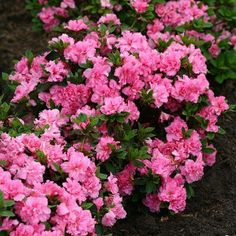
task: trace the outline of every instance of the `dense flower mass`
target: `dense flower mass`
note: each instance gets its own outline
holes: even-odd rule
[[[9,85],[16,88],[10,104],[2,102],[1,125],[0,152],[0,186],[1,194],[0,205],[6,214],[1,217],[2,225],[1,230],[8,231],[12,235],[51,235],[55,236],[68,235],[101,235],[118,220],[127,217],[123,202],[135,194],[153,212],[159,212],[163,206],[175,213],[185,210],[187,197],[191,197],[192,189],[191,184],[201,179],[207,166],[211,166],[215,163],[216,150],[211,143],[214,134],[220,131],[217,121],[219,116],[229,108],[223,96],[215,96],[206,77],[207,70],[206,59],[200,50],[193,44],[186,43],[180,38],[171,36],[171,41],[167,44],[162,45],[157,41],[150,40],[143,34],[127,30],[120,32],[120,20],[112,13],[100,18],[97,24],[82,19],[70,21],[66,25],[67,33],[54,38],[49,43],[50,50],[39,56],[28,55],[22,58],[15,66],[15,70],[9,77]],[[145,11],[150,1],[131,1],[132,6],[139,11]],[[63,1],[61,9],[74,8],[73,1]],[[205,10],[199,11],[192,6],[196,15],[204,15]],[[103,6],[112,7],[109,1],[102,1]],[[39,3],[46,4],[47,0]]]
[[[186,44],[193,44],[199,48],[207,59],[208,71],[209,78],[221,83],[226,79],[235,79],[236,70],[235,66],[236,54],[235,50],[236,46],[236,31],[235,27],[236,23],[236,6],[235,1],[229,0],[214,1],[208,0],[163,0],[159,1],[151,0],[131,0],[127,1],[109,0],[90,0],[82,2],[59,0],[54,2],[35,0],[37,1],[28,0],[28,8],[32,11],[36,28],[42,27],[47,31],[55,29],[61,31],[69,29],[75,31],[84,30],[87,26],[83,23],[89,19],[97,20],[101,16],[99,23],[103,24],[111,22],[122,27],[124,27],[137,30],[144,33],[151,39],[159,44],[168,43],[173,40],[184,40]],[[194,72],[198,70],[197,65],[195,65]],[[74,17],[80,17],[76,21]],[[68,23],[64,23],[69,19],[71,19]],[[173,60],[174,64],[179,60]],[[201,61],[205,59],[201,58]]]

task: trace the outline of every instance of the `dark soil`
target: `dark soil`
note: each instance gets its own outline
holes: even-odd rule
[[[223,116],[220,123],[227,133],[223,136],[218,136],[215,142],[218,152],[218,163],[212,168],[206,170],[203,180],[196,184],[195,193],[196,197],[188,201],[187,208],[185,212],[179,215],[164,217],[150,214],[141,206],[130,210],[127,219],[119,222],[114,229],[114,236],[172,236],[217,235],[236,235],[236,126],[236,112]],[[0,0],[0,71],[10,72],[12,70],[13,60],[18,59],[23,55],[26,50],[31,50],[35,53],[41,52],[46,49],[48,35],[43,34],[33,33],[30,15],[24,9],[24,0]],[[225,95],[231,104],[236,102],[236,83],[228,80],[223,86],[214,86],[214,90],[219,94]]]
[[[32,50],[35,54],[40,52],[47,47],[47,36],[32,32],[31,16],[25,10],[25,0],[0,0],[0,71],[9,71],[12,67],[14,65],[13,61],[21,58],[27,50]]]

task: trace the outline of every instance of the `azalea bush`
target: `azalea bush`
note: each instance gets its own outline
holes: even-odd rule
[[[223,96],[215,96],[206,77],[207,70],[206,59],[199,48],[177,36],[167,42],[151,40],[141,33],[122,29],[120,20],[113,13],[100,17],[96,24],[86,19],[71,20],[63,26],[67,32],[49,41],[49,50],[41,55],[35,56],[29,52],[15,65],[15,71],[9,75],[3,73],[6,95],[1,98],[0,118],[1,122],[0,155],[0,207],[1,233],[13,235],[41,235],[45,236],[78,235],[106,235],[117,220],[126,218],[125,206],[131,200],[143,203],[152,212],[158,212],[164,208],[175,214],[184,211],[187,199],[194,195],[192,184],[203,177],[204,169],[215,164],[216,150],[212,144],[215,134],[224,132],[217,124],[218,117],[229,108]],[[11,92],[13,94],[10,102],[5,102]]]
[[[187,44],[193,44],[201,49],[203,54],[207,58],[208,72],[208,78],[221,83],[226,79],[236,79],[236,69],[235,65],[236,59],[236,54],[235,50],[236,42],[236,33],[235,29],[236,19],[236,4],[234,0],[224,0],[218,1],[206,0],[202,1],[184,0],[173,1],[157,0],[124,0],[120,1],[100,0],[78,1],[73,0],[55,1],[29,0],[27,6],[31,11],[34,18],[35,26],[38,29],[43,27],[46,31],[52,30],[61,31],[65,30],[62,23],[69,21],[67,20],[86,16],[90,19],[97,19],[102,15],[115,13],[121,21],[123,29],[135,30],[143,33],[156,42],[163,43],[167,43],[174,38],[180,38]]]

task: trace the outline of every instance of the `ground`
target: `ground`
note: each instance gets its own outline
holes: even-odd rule
[[[114,236],[173,236],[215,235],[229,235],[231,236],[236,235],[236,126],[236,113],[226,114],[221,120],[219,124],[227,131],[226,135],[217,137],[215,144],[218,150],[218,157],[217,164],[212,168],[206,170],[203,180],[196,184],[195,191],[195,198],[188,201],[186,211],[180,215],[165,217],[150,214],[142,207],[134,207],[128,211],[128,215],[127,219],[119,222],[113,230]],[[46,49],[48,35],[43,36],[37,33],[33,33],[31,29],[32,25],[30,16],[24,9],[24,0],[0,0],[0,71],[11,72],[14,60],[18,59],[23,55],[26,50],[32,50],[35,54]],[[227,97],[230,103],[236,103],[236,82],[228,81],[221,86],[213,84],[213,87],[217,94],[221,94]]]

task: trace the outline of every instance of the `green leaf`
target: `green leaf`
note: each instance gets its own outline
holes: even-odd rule
[[[3,231],[0,231],[0,236],[9,236],[9,232],[5,230],[1,230]]]
[[[80,113],[79,116],[77,116],[74,120],[75,123],[79,124],[85,122],[86,122],[87,118],[87,115],[83,113]]]
[[[2,191],[0,189],[0,208],[4,207],[4,195]]]
[[[108,176],[107,175],[102,173],[99,173],[95,175],[102,180],[106,180]]]
[[[2,80],[7,81],[8,81],[9,75],[6,73],[2,72]]]
[[[34,55],[32,51],[30,50],[28,50],[25,52],[25,56],[28,60],[30,64],[31,64],[34,58]]]
[[[218,135],[219,134],[223,135],[227,133],[226,132],[223,128],[220,127],[218,131]]]
[[[146,193],[155,193],[157,191],[157,187],[156,184],[151,181],[147,182],[145,189],[146,191]]]
[[[43,154],[45,153],[40,150],[36,150],[36,155],[38,159],[41,164],[46,165],[47,163],[47,158],[45,154]]]
[[[4,203],[4,207],[7,207],[5,208],[13,206],[15,203],[15,201],[13,200],[5,200]]]
[[[105,35],[107,30],[107,26],[105,24],[101,24],[100,27],[100,29],[101,33]]]
[[[95,227],[95,229],[97,236],[103,236],[103,226],[100,224],[96,224]]]
[[[0,210],[0,216],[5,217],[14,217],[15,215],[12,211],[4,210]]]
[[[0,166],[3,167],[7,165],[7,161],[3,160],[0,160]]]
[[[85,202],[80,206],[84,209],[87,210],[91,208],[94,204],[90,202]]]
[[[195,196],[194,190],[192,186],[190,184],[186,184],[186,186],[187,198],[189,199]]]
[[[194,130],[192,129],[184,130],[186,129],[182,128],[182,133],[185,138],[190,138],[192,133]]]
[[[210,154],[214,153],[215,151],[215,149],[213,148],[207,147],[203,147],[205,148],[202,148],[203,153]]]
[[[60,165],[56,163],[53,163],[53,165],[57,172],[61,173],[59,174],[64,174],[64,172]]]
[[[47,60],[49,61],[53,61],[59,58],[60,58],[60,57],[59,53],[55,51],[51,51],[46,57]]]

